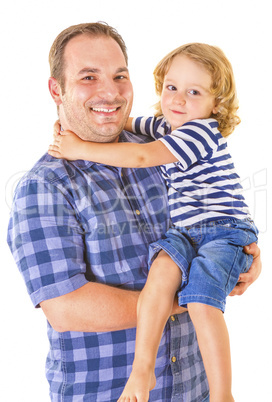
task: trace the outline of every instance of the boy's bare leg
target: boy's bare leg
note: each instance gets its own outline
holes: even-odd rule
[[[140,295],[137,307],[137,325],[135,355],[131,374],[121,396],[118,401],[120,402],[129,401],[147,402],[149,398],[149,391],[155,387],[156,381],[154,372],[157,353],[164,327],[172,311],[174,297],[181,282],[181,272],[179,268],[171,259],[167,253],[161,251],[156,259],[151,266],[146,284]]]
[[[210,402],[233,402],[234,400],[231,391],[231,363],[229,335],[222,311],[214,307],[198,303],[190,303],[188,306],[188,310],[196,330],[197,337],[205,368],[209,384],[210,392]]]

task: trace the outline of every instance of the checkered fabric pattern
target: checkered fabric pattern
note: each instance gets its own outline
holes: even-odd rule
[[[38,308],[41,301],[57,297],[78,289],[89,281],[93,281],[133,289],[142,289],[147,275],[148,245],[161,237],[168,227],[169,219],[167,204],[167,192],[158,169],[120,169],[84,161],[69,162],[55,159],[45,154],[21,181],[16,190],[9,226],[8,242],[33,303]],[[55,402],[104,401],[116,401],[120,395],[130,373],[134,354],[135,340],[135,329],[103,333],[57,332],[48,324],[48,333],[50,348],[46,363],[46,374],[49,382],[51,400]],[[180,316],[173,316],[167,325],[159,349],[156,365],[157,385],[150,395],[150,401],[207,401],[208,386],[193,327],[187,313]],[[122,133],[121,139],[128,142],[131,136],[127,133]]]

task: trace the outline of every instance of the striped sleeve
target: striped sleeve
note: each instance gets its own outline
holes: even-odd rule
[[[216,133],[220,134],[217,129],[210,123],[215,121],[212,119],[206,119],[204,120],[194,120],[186,123],[181,127],[160,139],[170,151],[179,161],[181,169],[185,171],[193,164],[200,160],[206,160],[210,158],[219,145],[218,138]]]
[[[164,116],[157,117],[154,116],[150,117],[137,117],[133,119],[132,124],[132,129],[133,133],[139,134],[146,135],[153,138],[154,139],[158,139],[164,136],[168,129],[168,127],[166,121],[163,117]]]

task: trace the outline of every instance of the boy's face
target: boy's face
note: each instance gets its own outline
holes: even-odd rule
[[[185,123],[194,119],[201,119],[208,118],[213,114],[217,113],[214,96],[210,93],[211,83],[212,83],[210,74],[203,67],[184,55],[177,55],[174,58],[167,73],[164,78],[163,88],[161,96],[161,106],[163,114],[173,130],[181,126]]]

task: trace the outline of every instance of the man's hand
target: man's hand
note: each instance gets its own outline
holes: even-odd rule
[[[250,268],[247,273],[244,273],[240,274],[239,280],[237,284],[233,290],[230,294],[230,296],[241,295],[245,292],[250,285],[258,278],[261,272],[262,266],[260,255],[260,250],[256,243],[253,243],[249,245],[244,247],[244,251],[248,254],[254,255],[253,256],[253,262]]]

